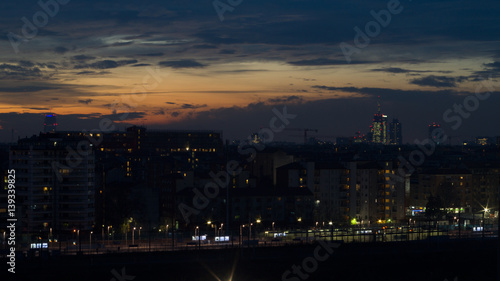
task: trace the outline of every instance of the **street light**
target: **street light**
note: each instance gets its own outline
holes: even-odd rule
[[[250,223],[249,226],[249,240],[251,240],[251,235],[252,231],[251,231],[253,223]]]
[[[132,236],[132,245],[134,245],[134,236],[136,228],[137,227],[133,227]]]
[[[75,228],[73,232],[75,233],[76,231],[77,235],[77,239],[79,245],[80,244],[79,241],[79,230],[75,230]]]
[[[89,245],[90,243],[89,248],[89,254],[91,252],[92,246],[92,237],[93,231],[91,231],[90,234]]]
[[[207,223],[207,234],[209,230],[209,228],[214,227],[214,243],[215,241],[217,227],[214,225],[212,227],[212,221],[208,220]]]
[[[275,222],[272,222],[272,230],[274,233],[274,230]]]
[[[201,248],[201,237],[200,233],[199,228],[200,227],[196,226],[195,237],[196,235],[196,231],[198,234],[199,248],[200,250]]]
[[[245,225],[240,225],[240,231],[239,240],[239,244],[240,248],[242,245],[242,241],[243,243],[242,238],[242,229],[244,226]]]
[[[490,211],[489,210],[488,208],[484,208],[483,212],[482,227],[482,237],[484,240],[485,232],[485,213]]]
[[[257,224],[255,229],[256,233],[256,238],[259,239],[259,235],[257,234],[259,234],[258,231],[258,224],[262,223],[261,222],[261,219],[257,219],[256,222]]]
[[[141,232],[142,228],[143,227],[139,227],[139,244],[141,239],[140,236]]]

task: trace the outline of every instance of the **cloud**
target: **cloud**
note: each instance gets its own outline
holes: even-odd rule
[[[172,112],[171,115],[173,117],[177,117],[181,114],[178,112]]]
[[[458,83],[462,82],[467,79],[464,77],[455,77],[439,76],[431,75],[425,77],[413,79],[410,83],[413,84],[421,86],[443,87],[456,87]]]
[[[240,73],[257,72],[261,72],[270,71],[266,69],[234,69],[236,70],[231,70],[215,71],[217,73]]]
[[[54,52],[58,54],[63,54],[69,51],[69,49],[65,47],[61,46],[56,47],[54,48]]]
[[[133,41],[127,41],[125,42],[116,42],[112,44],[108,45],[108,47],[116,47],[127,46],[133,44]]]
[[[499,71],[500,69],[500,61],[494,61],[496,62],[488,63],[484,64],[484,66],[491,70],[495,71]]]
[[[126,65],[131,64],[137,63],[138,61],[134,59],[130,60],[122,60],[118,61],[110,60],[103,60],[88,64],[83,64],[75,65],[74,68],[77,69],[87,68],[96,69],[108,69],[115,68]]]
[[[170,67],[175,69],[180,68],[202,68],[207,66],[194,60],[185,59],[183,60],[182,60],[162,61],[158,63],[161,66]]]
[[[153,53],[148,53],[142,54],[138,54],[135,56],[139,56],[154,57],[162,56],[165,54],[162,52],[157,52]]]
[[[60,104],[82,107],[77,101],[92,98],[95,94],[111,95],[110,88],[123,86],[123,78],[95,80],[96,85],[84,85],[88,81],[81,76],[96,77],[119,66],[120,60],[136,58],[140,61],[126,66],[156,65],[162,60],[165,67],[184,69],[187,74],[202,67],[210,68],[205,77],[219,79],[217,70],[252,74],[250,68],[270,68],[269,78],[277,77],[273,85],[264,82],[255,92],[247,86],[236,83],[226,86],[220,93],[231,93],[230,99],[237,95],[252,95],[266,103],[287,101],[286,95],[305,95],[297,89],[308,89],[307,99],[325,98],[337,94],[347,100],[360,100],[380,94],[402,99],[410,97],[434,95],[460,95],[459,89],[442,86],[469,86],[440,71],[430,71],[438,67],[452,71],[469,71],[482,70],[477,75],[498,74],[499,48],[494,39],[500,35],[498,16],[500,2],[489,0],[482,2],[461,1],[459,5],[452,1],[427,1],[422,5],[412,5],[400,15],[393,15],[393,22],[386,27],[353,57],[353,62],[347,66],[338,44],[343,41],[351,44],[356,33],[353,29],[356,25],[362,29],[371,18],[369,10],[378,11],[385,8],[388,1],[308,1],[302,0],[282,1],[247,1],[240,8],[225,14],[226,22],[220,23],[214,10],[192,1],[161,2],[157,0],[148,1],[147,5],[111,0],[100,3],[76,2],[64,7],[65,11],[50,19],[50,27],[41,29],[36,39],[24,42],[25,49],[20,56],[5,54],[1,63],[17,66],[21,69],[0,69],[3,90],[15,92],[32,91],[33,93],[10,95],[21,101],[44,101],[52,96],[61,97]],[[6,30],[20,33],[19,17],[26,14],[26,8],[17,2],[10,2],[7,8],[0,11]],[[61,80],[60,85],[53,85],[57,90],[52,91],[42,85],[20,84],[4,84],[5,80],[28,79],[42,79],[47,77],[48,69],[40,66],[43,61],[59,71],[52,78]],[[289,83],[283,73],[291,68],[296,71],[292,76],[317,78],[318,82],[297,81],[295,86],[286,88]],[[184,101],[174,105],[167,103],[161,106],[181,113],[195,111],[180,107],[184,104],[206,103],[187,97]],[[417,84],[432,86],[431,91],[402,91],[394,88],[411,86],[401,84],[406,81],[415,89]],[[309,84],[359,86],[358,81],[367,88],[306,88]],[[379,86],[388,74],[401,78],[405,75],[419,75],[397,81],[393,78],[391,86]],[[308,72],[307,68],[336,67],[331,73]],[[158,12],[162,8],[172,12],[168,14],[159,13],[153,19],[142,11]],[[130,74],[143,75],[142,68],[134,68]],[[269,62],[287,64],[279,68],[265,64]],[[117,43],[122,46],[113,49],[101,48]],[[211,69],[211,60],[224,67]],[[75,64],[83,67],[67,73]],[[140,111],[155,112],[146,105]],[[209,104],[211,109],[220,102],[214,100]],[[278,94],[269,95],[282,84]],[[444,78],[427,78],[431,73]],[[351,75],[344,81],[340,73]],[[77,85],[63,86],[72,80]],[[134,44],[121,45],[133,39]],[[212,86],[207,91],[217,92]],[[100,97],[90,104],[95,106]],[[88,89],[96,92],[86,95]],[[9,43],[4,35],[3,42]],[[241,98],[234,102],[240,104]],[[447,11],[440,14],[435,11]]]
[[[81,54],[82,55],[76,55],[71,57],[71,59],[75,60],[82,61],[92,60],[96,58],[97,57],[85,55]]]
[[[385,68],[373,69],[370,71],[379,72],[397,73],[405,73],[416,72],[420,72],[422,71],[417,71],[406,69],[394,67],[388,67],[390,68]]]
[[[350,64],[345,60],[340,60],[321,58],[316,59],[303,60],[295,61],[291,61],[287,63],[289,64],[297,66],[315,66],[336,65],[343,65]],[[351,61],[350,65],[351,64],[358,64],[371,63],[373,62],[363,61]]]
[[[337,87],[321,85],[315,85],[310,88],[328,91],[334,93],[355,93],[360,95],[356,97],[351,96],[344,96],[343,99],[348,99],[359,100],[363,98],[373,98],[380,97],[384,100],[388,100],[400,102],[410,103],[405,106],[411,107],[411,103],[419,100],[419,102],[433,98],[439,97],[448,101],[451,106],[451,99],[461,98],[465,96],[474,95],[474,92],[466,91],[457,91],[452,89],[432,90],[408,90],[385,88],[361,87]]]
[[[50,108],[44,107],[30,107],[27,109],[36,110],[46,110],[44,111],[50,110]]]
[[[236,52],[235,50],[229,49],[223,49],[219,51],[219,54],[235,54]]]
[[[372,70],[370,71],[379,72],[396,73],[394,74],[403,73],[426,73],[431,72],[446,73],[450,73],[453,71],[441,71],[421,70],[415,70],[407,69],[396,67],[387,67],[385,68],[370,69]]]
[[[206,107],[208,106],[205,104],[201,105],[185,104],[184,104],[180,107],[183,109],[196,109]]]
[[[155,115],[165,115],[165,113],[166,113],[164,109],[158,109],[160,110],[153,111],[152,114]]]
[[[23,80],[27,80],[38,79],[43,78],[43,74],[41,70],[37,67],[30,67],[22,66],[22,64],[17,65],[2,63],[4,64],[0,64],[0,79],[8,79]]]
[[[295,102],[299,102],[303,101],[303,98],[300,96],[293,95],[291,96],[286,96],[274,98],[269,98],[268,101],[274,103],[284,103]]]
[[[101,115],[102,118],[109,118],[110,120],[117,121],[122,121],[131,120],[140,119],[146,116],[146,113],[144,112],[125,112],[121,113],[116,113],[104,115]]]
[[[199,44],[201,45],[197,45],[193,46],[193,48],[198,49],[216,49],[217,47],[216,45],[206,44]]]
[[[487,63],[483,64],[483,70],[474,72],[475,77],[474,81],[480,81],[487,78],[488,77],[493,77],[495,78],[500,77],[500,63],[499,61],[495,61],[491,63]]]
[[[22,61],[19,61],[19,66],[23,67],[27,67],[29,68],[35,66],[35,64],[33,62],[24,60],[20,60]]]
[[[94,71],[83,71],[75,73],[78,75],[102,75],[109,74],[112,72],[106,71],[98,71],[100,72]]]
[[[94,100],[92,99],[88,99],[84,100],[78,100],[79,103],[83,103],[88,105],[89,104]]]
[[[164,102],[167,104],[175,105],[177,103],[171,102]]]
[[[25,85],[27,86],[7,87],[0,87],[0,92],[11,93],[31,92],[37,92],[41,91],[59,89],[59,87],[55,86],[35,86]]]

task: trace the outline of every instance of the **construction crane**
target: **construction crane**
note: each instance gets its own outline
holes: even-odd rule
[[[304,145],[305,143],[306,145],[307,141],[308,132],[318,132],[318,129],[301,128],[285,128],[285,130],[290,131],[303,131],[304,141]]]

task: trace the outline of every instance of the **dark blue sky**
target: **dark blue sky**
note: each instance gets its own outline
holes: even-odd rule
[[[13,128],[15,137],[35,134],[42,130],[43,114],[50,111],[59,113],[60,130],[96,129],[103,118],[115,119],[121,129],[130,124],[143,124],[153,128],[223,129],[226,138],[243,138],[262,127],[266,127],[273,116],[272,109],[285,105],[298,117],[288,126],[298,128],[317,128],[322,136],[350,136],[356,131],[367,132],[379,95],[384,113],[398,118],[403,125],[405,143],[426,137],[428,123],[439,122],[452,135],[468,138],[478,135],[500,135],[499,124],[496,114],[500,101],[497,89],[500,64],[499,1],[297,1],[224,0],[218,1],[42,1],[44,8],[35,1],[22,0],[0,3],[0,51],[0,141],[9,141]],[[129,96],[139,88],[148,90],[146,98],[133,102]],[[302,140],[283,132],[277,139]],[[491,95],[474,96],[489,91]],[[154,78],[150,72],[162,73]]]

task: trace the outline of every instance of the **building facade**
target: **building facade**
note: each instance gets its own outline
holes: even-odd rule
[[[93,227],[95,215],[95,184],[94,151],[89,141],[83,138],[54,138],[47,134],[19,140],[18,144],[11,147],[9,158],[9,167],[16,170],[16,188],[21,229],[24,233],[43,232],[49,232],[53,233],[77,230],[89,230]]]

